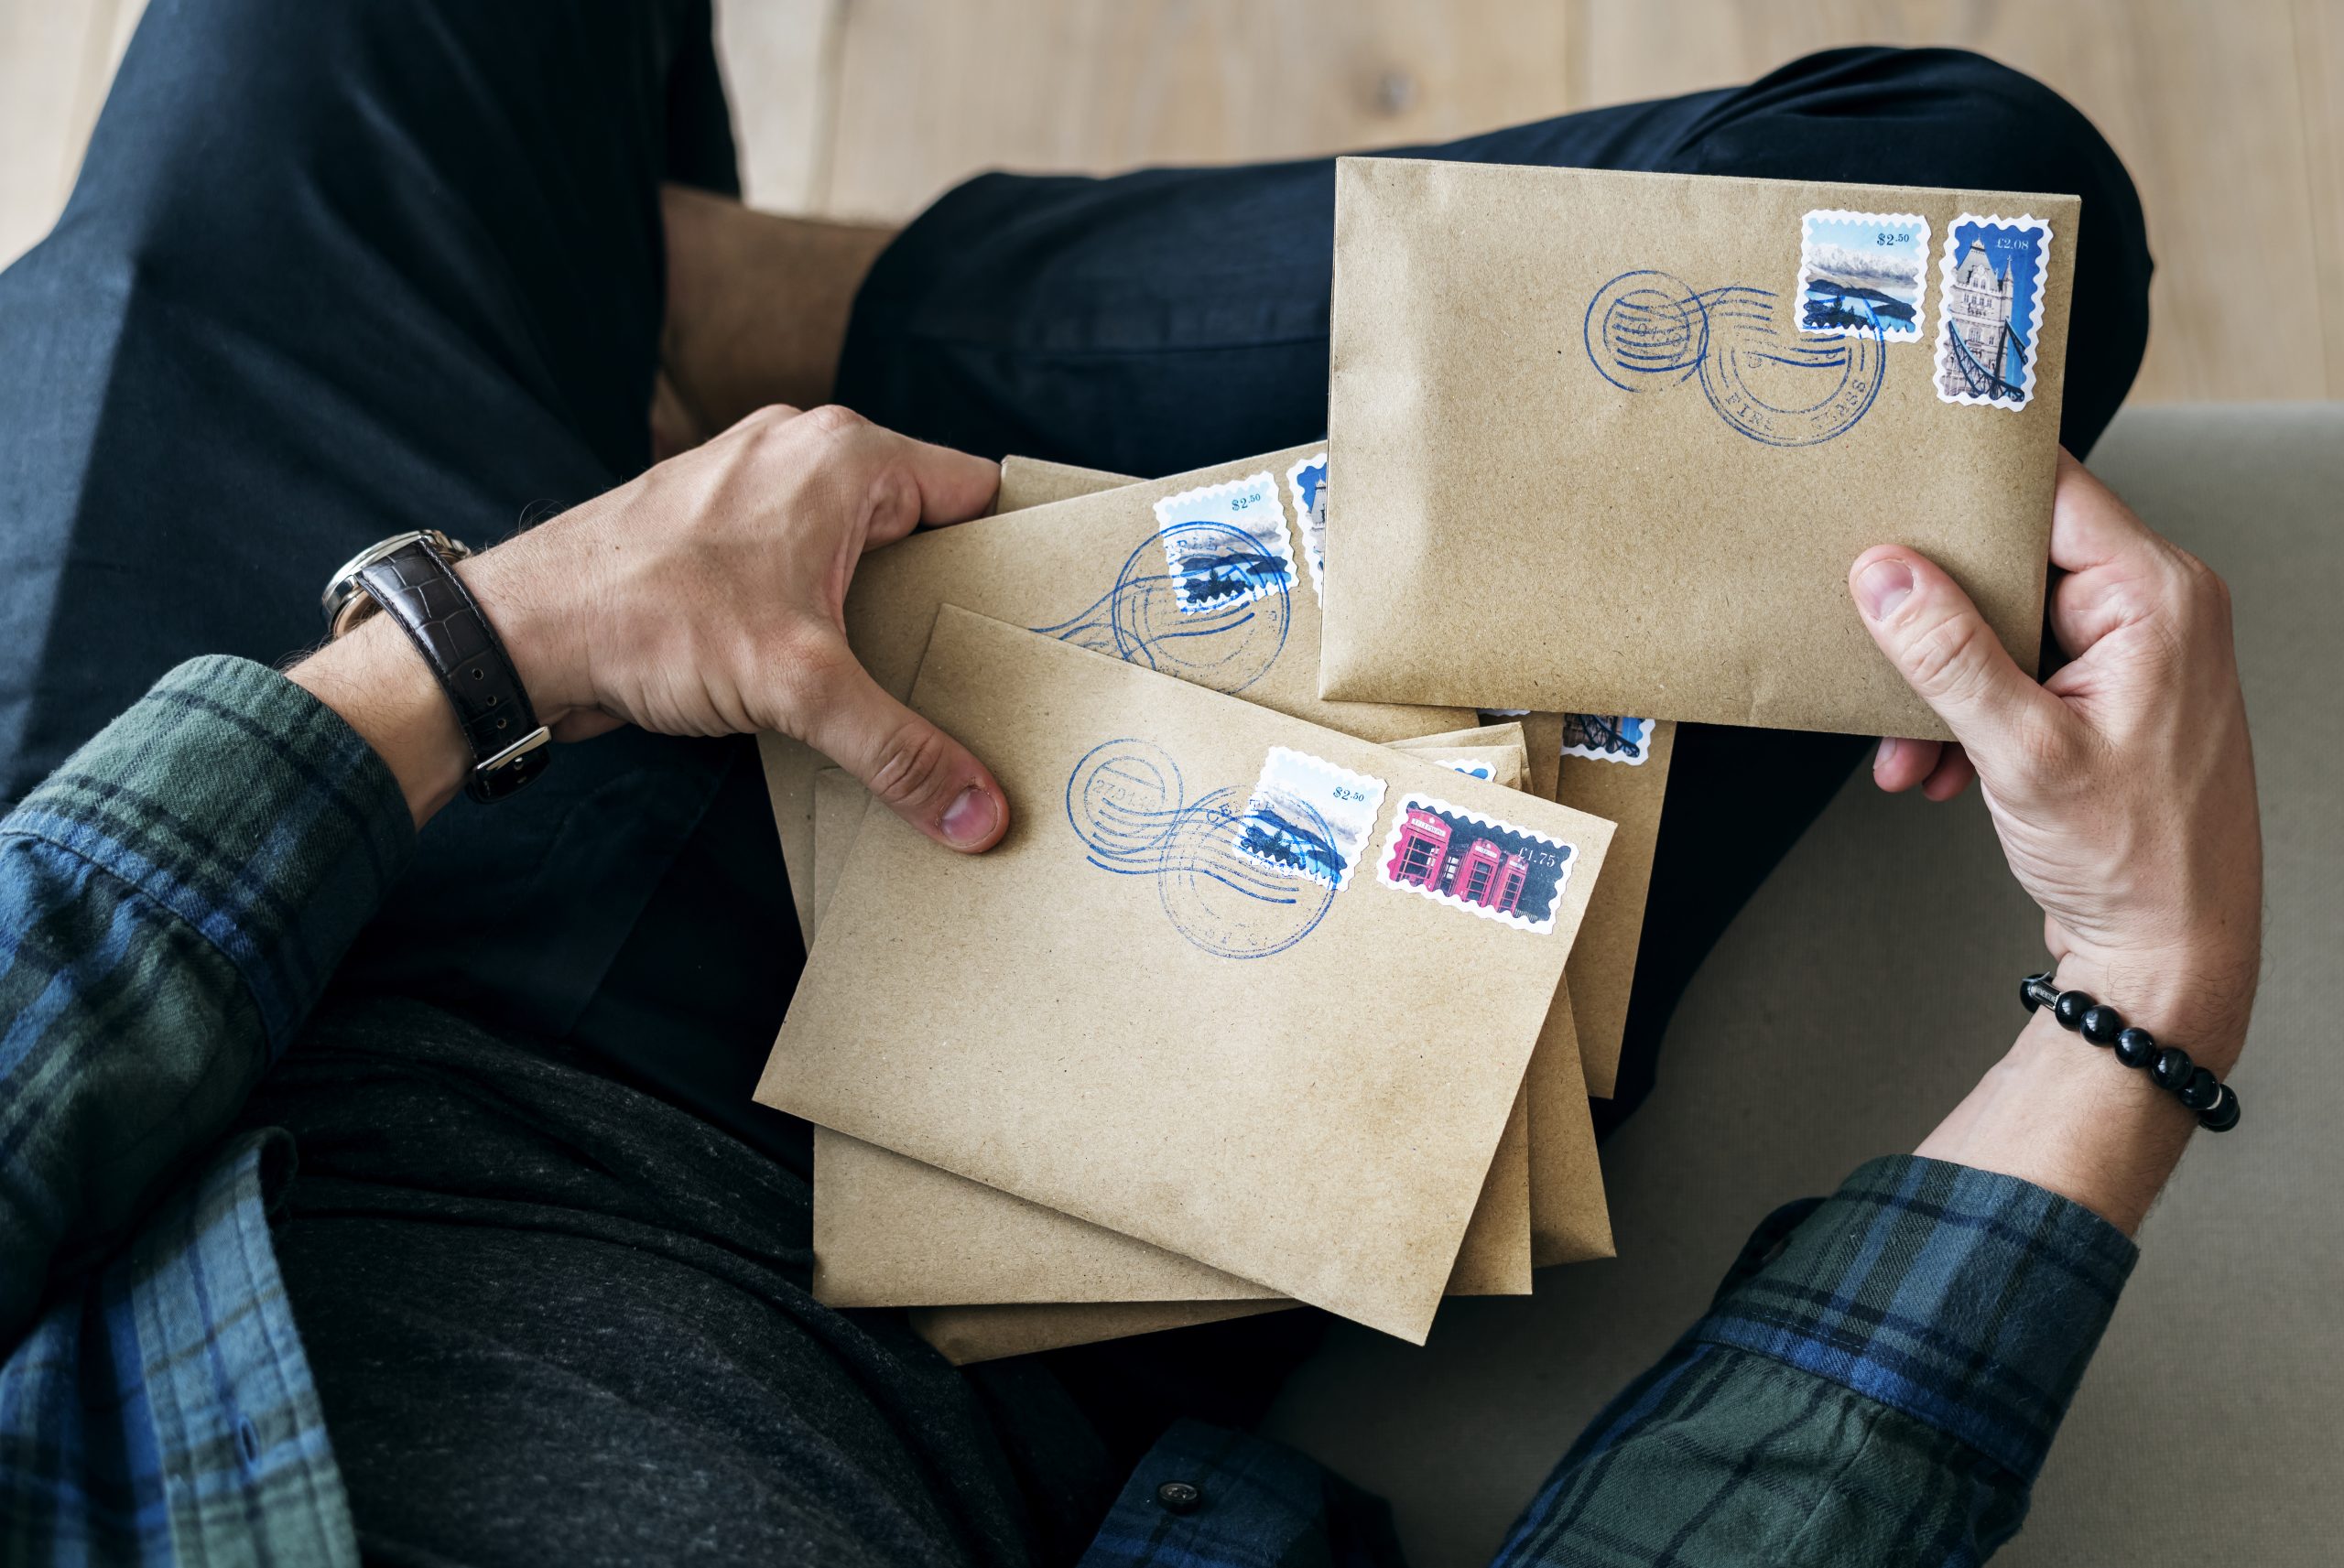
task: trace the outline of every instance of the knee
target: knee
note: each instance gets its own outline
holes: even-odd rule
[[[1966,49],[1864,48],[1830,50],[1794,60],[1718,103],[1698,128],[1684,166],[1701,172],[1753,174],[1777,178],[2069,194],[2081,197],[2094,263],[2144,294],[2148,269],[2145,227],[2137,194],[2119,156],[2085,115],[2043,82],[2006,65]]]
[[[1883,66],[1892,81],[1903,78],[1911,113],[1941,130],[1948,177],[1937,182],[2017,191],[2043,191],[2082,196],[2096,225],[2121,224],[2145,252],[2139,197],[2119,155],[2087,116],[2051,87],[2011,66],[1959,49],[1893,51]]]

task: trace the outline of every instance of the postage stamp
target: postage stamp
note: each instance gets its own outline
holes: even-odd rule
[[[1464,775],[1486,781],[1493,781],[1496,773],[1491,763],[1462,758],[1436,758],[1432,759],[1438,765]]]
[[[1322,452],[1298,461],[1287,471],[1287,483],[1293,499],[1297,532],[1302,541],[1305,559],[1316,596],[1323,602],[1323,568],[1328,492],[1327,487],[1328,468],[1327,454]]]
[[[1192,490],[1156,502],[1154,511],[1180,614],[1195,614],[1292,589],[1296,565],[1286,534],[1285,510],[1275,476],[1266,470],[1239,480]]]
[[[1551,933],[1576,855],[1575,848],[1535,831],[1515,827],[1413,792],[1403,796],[1376,870],[1383,883],[1534,933]]]
[[[1807,336],[1843,337],[1876,333],[1883,342],[1918,342],[1923,336],[1929,226],[1925,217],[1819,209],[1804,214],[1796,291],[1799,331]]]
[[[1347,885],[1360,853],[1372,832],[1386,787],[1383,781],[1348,771],[1312,755],[1275,746],[1269,752],[1235,831],[1236,850],[1278,871],[1303,876],[1339,891]]]
[[[1567,757],[1580,757],[1641,766],[1648,758],[1654,725],[1651,719],[1632,717],[1568,713],[1564,715],[1562,754]]]
[[[1934,384],[1941,402],[2020,410],[2032,401],[2052,231],[2046,222],[2029,216],[2008,218],[1964,213],[1948,228],[1939,263],[1940,280]]]

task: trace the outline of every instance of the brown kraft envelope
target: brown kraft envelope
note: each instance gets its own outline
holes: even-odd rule
[[[1276,1297],[1269,1300],[946,1305],[911,1309],[910,1325],[956,1366],[1199,1325],[1293,1304]],[[1563,1225],[1559,1217],[1582,1211],[1601,1178],[1590,1139],[1580,1157],[1555,1136],[1555,1126],[1585,1117],[1579,1076],[1568,1056],[1550,1054],[1543,1041],[1532,1059],[1523,1095],[1545,1132],[1535,1136],[1528,1173],[1532,1183],[1533,1261],[1539,1268],[1612,1253],[1608,1241],[1596,1252]],[[1632,952],[1675,726],[1663,720],[1644,762],[1652,773],[1633,775],[1627,785],[1631,807],[1650,806],[1639,844],[1629,842],[1631,828],[1620,824],[1575,946],[1571,967],[1597,934],[1600,912],[1626,860],[1642,859],[1646,873],[1638,875],[1629,932]],[[1554,798],[1561,769],[1563,715],[1532,714],[1521,720],[1392,743],[1398,750],[1445,750],[1505,741],[1526,755],[1546,758],[1526,783],[1545,798]],[[889,1161],[901,1158],[816,1129],[817,1292],[822,1292],[822,1218],[830,1196],[823,1163],[826,1141]],[[1004,462],[1004,506],[1019,470],[1073,474],[1078,483],[1094,472],[1012,458]],[[888,1192],[888,1206],[874,1224],[890,1223],[904,1211],[898,1193]],[[1557,1006],[1568,1012],[1568,984],[1558,992]],[[1574,770],[1608,766],[1574,758]],[[856,1235],[849,1251],[859,1259],[863,1237]],[[1624,1013],[1627,982],[1619,985],[1621,1012]],[[1465,1293],[1453,1272],[1449,1293]],[[933,1169],[903,1161],[919,1173]],[[1098,475],[1111,485],[1117,476]]]
[[[1544,1036],[1532,1058],[1521,1101],[1540,1124],[1525,1173],[1531,1183],[1532,1258],[1537,1268],[1612,1254],[1576,1054],[1554,1051]],[[1259,1301],[1043,1302],[1016,1304],[955,1304],[911,1309],[910,1325],[957,1365],[1206,1324],[1293,1304],[1281,1297]],[[905,1216],[918,1212],[906,1198],[923,1176],[955,1183],[961,1192],[987,1192],[1002,1205],[1028,1205],[819,1128],[815,1131],[816,1292],[825,1298],[824,1259],[845,1252],[856,1281],[870,1284],[874,1300],[884,1303],[897,1282],[926,1277],[924,1257],[889,1276],[868,1268],[869,1238],[884,1238],[886,1258],[905,1256],[893,1240]],[[827,1152],[835,1147],[912,1167],[913,1179],[876,1187],[877,1208],[860,1225],[824,1226],[836,1189]],[[1541,738],[1558,764],[1562,716],[1533,714],[1527,719],[1393,742],[1394,749],[1439,752],[1446,762],[1462,752],[1510,750],[1523,758]],[[1574,952],[1592,937],[1594,916],[1624,849],[1616,831],[1604,875],[1593,892]],[[1492,1186],[1487,1184],[1447,1293],[1478,1293],[1463,1285],[1476,1230],[1483,1224]],[[1539,769],[1541,795],[1553,799],[1557,766]],[[1058,1216],[1059,1222],[1096,1237],[1114,1234]],[[1004,463],[1004,505],[1014,470],[1029,461],[1012,458]],[[1557,1005],[1568,1019],[1568,986],[1557,993]],[[994,1217],[989,1213],[960,1218],[982,1227]],[[1144,1244],[1118,1238],[1124,1246],[1153,1254]],[[1580,1129],[1576,1141],[1565,1142],[1565,1131]]]
[[[882,811],[865,818],[759,1087],[760,1101],[1418,1341],[1451,1269],[1610,838],[1610,824],[1180,681],[949,607],[941,611],[912,704],[985,757],[1014,802],[1011,833],[985,857],[953,857]],[[1233,846],[1231,823],[1272,821],[1297,767],[1326,807],[1326,842],[1357,846],[1349,876],[1272,873],[1267,892],[1227,891],[1261,877]],[[1297,865],[1328,864],[1305,843]]]
[[[1275,1299],[1275,1292],[1115,1233],[818,1126],[815,1131],[815,1295],[827,1304],[844,1307],[1053,1303],[1115,1303]],[[1450,1273],[1446,1294],[1527,1294],[1535,1252],[1532,1225],[1528,1083],[1517,1098]],[[850,776],[834,768],[819,774],[816,865],[827,878],[861,822],[832,801],[870,798]],[[1573,1194],[1566,1246],[1579,1256],[1610,1255],[1608,1218],[1599,1186]],[[1568,1137],[1592,1150],[1592,1126],[1579,1103],[1576,1127],[1548,1128],[1549,1144]],[[1560,1052],[1574,1090],[1577,1085],[1575,1056]],[[831,885],[818,887],[818,908],[826,911]],[[1569,1151],[1560,1158],[1584,1172],[1586,1162]],[[1468,748],[1440,747],[1443,762]]]
[[[1317,662],[1320,626],[1318,591],[1301,572],[1299,542],[1286,547],[1297,564],[1292,589],[1256,599],[1227,614],[1188,615],[1180,611],[1153,506],[1157,500],[1261,474],[1269,474],[1285,518],[1287,468],[1325,447],[1318,443],[914,535],[862,558],[844,607],[850,645],[882,688],[901,699],[908,691],[938,607],[948,600],[975,612],[1156,666],[1220,689],[1237,689],[1250,701],[1377,741],[1471,723],[1475,715],[1454,708],[1330,703],[1319,697]],[[758,740],[801,929],[810,929],[813,778],[829,762],[801,742],[767,733]]]
[[[1867,546],[1895,541],[1926,553],[1965,587],[2015,660],[2032,669],[2038,649],[2078,201],[2071,196],[1354,158],[1339,161],[1330,385],[1333,465],[1320,689],[1329,697],[1575,711],[1919,737],[1947,734],[1867,635],[1845,586],[1849,566]],[[1944,244],[1965,215],[2046,225],[2039,296],[2024,300],[2033,389],[2019,406],[1940,397],[1937,341],[1953,270]],[[1926,227],[1911,334],[1804,331],[1803,222],[1808,213],[1915,220],[1880,228],[1883,242]],[[2019,338],[1994,362],[2017,373]]]
[[[815,1129],[815,1295],[840,1307],[1063,1303],[1075,1303],[1275,1299],[1275,1292],[1178,1256],[825,1129]],[[1533,1260],[1527,1083],[1497,1151],[1449,1280],[1447,1294],[1527,1294]],[[818,777],[818,912],[827,908],[835,872],[870,797],[850,775],[830,768]],[[1519,725],[1435,734],[1394,745],[1437,754],[1445,765],[1477,750],[1501,759],[1523,754]],[[1581,1256],[1609,1255],[1609,1228],[1600,1187],[1574,1194],[1567,1246]],[[1592,1151],[1591,1125],[1579,1104],[1576,1128],[1549,1129],[1548,1142],[1571,1136]],[[1512,740],[1514,746],[1457,746],[1454,741]],[[1197,1322],[1222,1315],[1199,1303]],[[1577,1084],[1574,1059],[1561,1052],[1561,1059]],[[1583,1171],[1584,1160],[1567,1152],[1564,1162]]]

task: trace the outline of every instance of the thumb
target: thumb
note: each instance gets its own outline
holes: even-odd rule
[[[1849,584],[1870,633],[1915,692],[1937,713],[1990,779],[2001,763],[2017,764],[2024,733],[2033,727],[2064,722],[2067,713],[2060,703],[2018,667],[1965,592],[1939,567],[1910,549],[1887,545],[1866,551],[1851,567]]]
[[[842,659],[815,697],[805,740],[861,780],[876,797],[924,834],[953,849],[971,853],[989,849],[1002,838],[1008,822],[1007,802],[1000,784],[971,753],[933,724],[885,693],[858,663]]]

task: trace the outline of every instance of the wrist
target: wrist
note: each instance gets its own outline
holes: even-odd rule
[[[459,794],[473,762],[471,751],[436,676],[396,626],[378,614],[286,671],[287,676],[334,710],[374,752],[395,776],[418,828]]]
[[[1954,1111],[1915,1151],[1922,1155],[2013,1176],[2084,1205],[2129,1235],[2135,1233],[2190,1139],[2197,1117],[2142,1072],[2125,1069],[2106,1052],[2061,1029],[2046,1008],[2034,1014],[2011,1048]]]
[[[540,724],[553,730],[574,713],[593,708],[574,604],[555,605],[541,586],[547,578],[537,558],[542,552],[542,537],[529,533],[457,564],[455,570],[504,645]]]
[[[2241,1054],[2254,995],[2257,966],[2254,957],[2211,945],[2182,947],[2154,955],[2103,955],[2075,948],[2060,956],[2054,979],[2059,990],[2080,990],[2117,1010],[2127,1022],[2151,1032],[2161,1044],[2181,1046],[2198,1062],[2226,1079]]]

